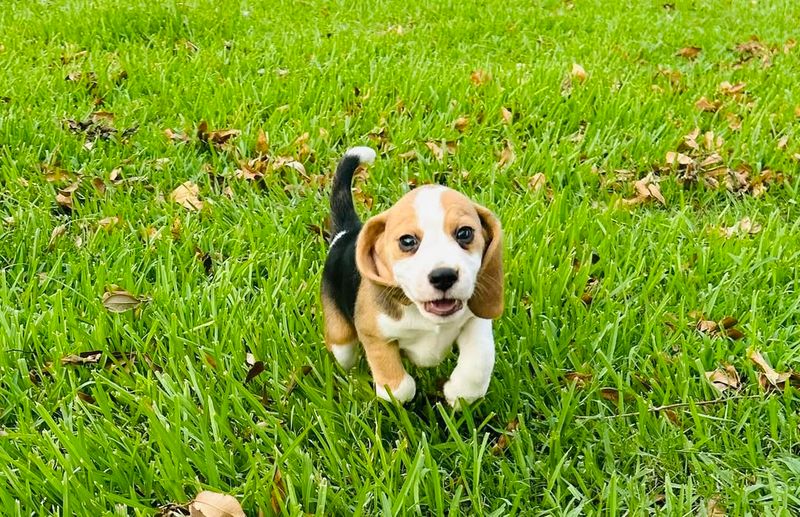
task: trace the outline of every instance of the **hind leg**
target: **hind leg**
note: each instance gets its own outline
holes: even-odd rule
[[[350,369],[355,365],[359,357],[358,350],[358,343],[356,329],[339,310],[331,299],[323,293],[322,300],[324,319],[324,335],[327,348],[334,356],[339,364],[345,369]]]

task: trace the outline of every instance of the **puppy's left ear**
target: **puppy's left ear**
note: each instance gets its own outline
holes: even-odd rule
[[[502,314],[504,305],[504,289],[502,255],[502,232],[499,220],[488,208],[475,204],[481,222],[485,242],[485,246],[481,266],[478,273],[474,294],[468,303],[469,308],[476,316],[486,319],[496,319]]]

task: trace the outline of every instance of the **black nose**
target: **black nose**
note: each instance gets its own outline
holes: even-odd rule
[[[437,268],[430,272],[429,277],[428,277],[431,284],[438,290],[445,291],[451,287],[458,279],[458,273],[455,269],[444,267],[440,268]]]

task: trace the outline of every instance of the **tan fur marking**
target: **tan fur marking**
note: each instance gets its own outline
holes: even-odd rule
[[[396,286],[392,271],[392,264],[408,255],[398,247],[398,240],[402,235],[411,234],[422,240],[424,229],[419,227],[414,206],[414,201],[420,189],[415,189],[404,196],[394,205],[387,210],[369,219],[360,233],[357,241],[356,258],[358,268],[361,274],[372,281],[385,286]]]
[[[324,321],[324,336],[327,349],[330,351],[332,345],[342,345],[355,342],[357,338],[357,333],[355,328],[339,310],[332,299],[324,293],[321,295],[322,301]]]
[[[358,335],[361,342],[376,385],[394,390],[399,386],[406,374],[401,358],[399,347],[396,342],[388,342],[381,334],[378,324],[378,316],[382,313],[381,308],[376,302],[381,295],[382,287],[368,282],[361,282],[356,302],[356,325],[358,329]]]

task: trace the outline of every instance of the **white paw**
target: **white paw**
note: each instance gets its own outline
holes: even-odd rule
[[[346,370],[351,369],[356,363],[358,359],[358,352],[356,344],[337,345],[331,345],[331,351],[339,364]]]
[[[448,404],[457,410],[461,409],[461,400],[471,403],[485,396],[488,389],[488,382],[471,382],[467,380],[452,377],[444,386],[443,391]]]
[[[402,404],[410,400],[414,397],[416,390],[416,385],[414,379],[407,372],[397,388],[391,390],[391,394],[396,400]],[[376,385],[376,395],[380,398],[388,401],[392,401],[389,392],[385,387]]]

